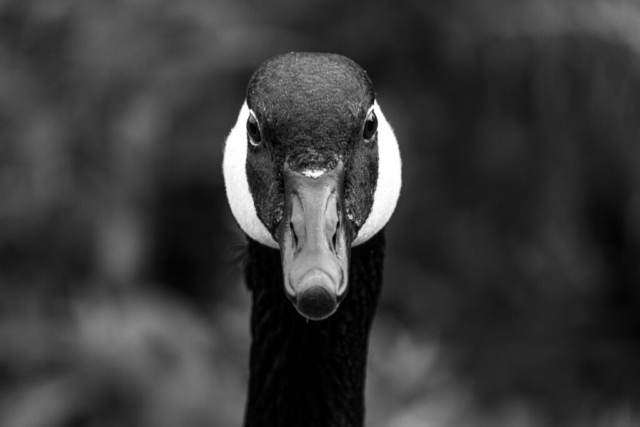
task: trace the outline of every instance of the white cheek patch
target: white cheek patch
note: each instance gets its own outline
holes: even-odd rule
[[[373,108],[378,119],[378,178],[371,211],[352,245],[356,246],[365,242],[375,235],[386,225],[395,209],[400,194],[401,184],[401,161],[398,143],[391,127],[385,118],[378,104],[374,102]]]
[[[251,238],[267,246],[274,248],[279,248],[278,244],[258,217],[253,198],[250,191],[246,173],[247,145],[246,123],[250,114],[250,110],[245,102],[241,109],[236,123],[226,140],[223,159],[223,172],[227,196],[231,210],[241,229]]]

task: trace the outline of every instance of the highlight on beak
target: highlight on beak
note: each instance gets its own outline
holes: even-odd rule
[[[285,292],[300,314],[310,320],[323,320],[333,314],[347,293],[348,283],[348,270],[351,245],[343,198],[344,166],[340,161],[337,167],[319,176],[292,171],[286,164],[284,170],[284,214],[278,230],[278,235],[283,269]]]

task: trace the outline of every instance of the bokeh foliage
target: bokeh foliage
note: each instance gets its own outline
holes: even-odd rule
[[[388,229],[388,258],[384,294],[372,338],[368,390],[368,421],[370,426],[628,426],[640,423],[640,168],[640,62],[640,7],[626,1],[345,2],[158,0],[2,0],[0,4],[0,374],[0,424],[4,426],[228,426],[241,424],[247,373],[249,299],[232,258],[243,239],[227,209],[220,167],[223,143],[243,100],[245,85],[255,66],[274,54],[294,50],[334,51],[352,57],[370,73],[385,113],[396,129],[404,159],[404,185],[401,201]]]

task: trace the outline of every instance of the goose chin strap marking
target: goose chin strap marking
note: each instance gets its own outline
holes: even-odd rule
[[[223,172],[227,196],[231,210],[240,227],[248,236],[262,244],[276,249],[280,247],[265,226],[258,218],[253,198],[250,191],[246,171],[247,145],[248,144],[245,125],[250,114],[250,110],[245,101],[240,111],[237,122],[231,131],[226,141],[223,160]]]
[[[240,111],[238,119],[226,140],[223,163],[223,172],[227,195],[231,210],[240,227],[249,237],[269,247],[278,249],[279,245],[257,215],[254,200],[249,188],[246,171],[247,146],[248,142],[245,128],[245,124],[251,113],[246,101]],[[367,241],[382,229],[389,220],[395,208],[400,194],[401,182],[401,161],[398,143],[391,127],[387,121],[378,104],[374,102],[373,108],[378,118],[378,175],[372,208],[365,222],[359,231],[352,245],[357,246]]]
[[[373,108],[378,119],[378,177],[371,211],[353,243],[353,247],[364,243],[376,234],[386,225],[394,211],[400,194],[401,184],[401,159],[398,144],[393,131],[378,104],[374,102]]]

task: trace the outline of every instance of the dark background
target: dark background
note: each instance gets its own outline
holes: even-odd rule
[[[378,98],[399,139],[404,162],[404,184],[398,208],[387,229],[388,249],[385,288],[371,340],[367,409],[369,426],[640,426],[640,7],[630,1],[401,1],[389,2],[205,0],[4,0],[0,2],[0,425],[9,427],[198,426],[236,426],[241,424],[247,379],[249,298],[233,258],[242,237],[227,207],[221,171],[222,146],[243,101],[246,84],[254,68],[272,55],[293,50],[332,51],[350,56],[366,69],[376,85]]]

